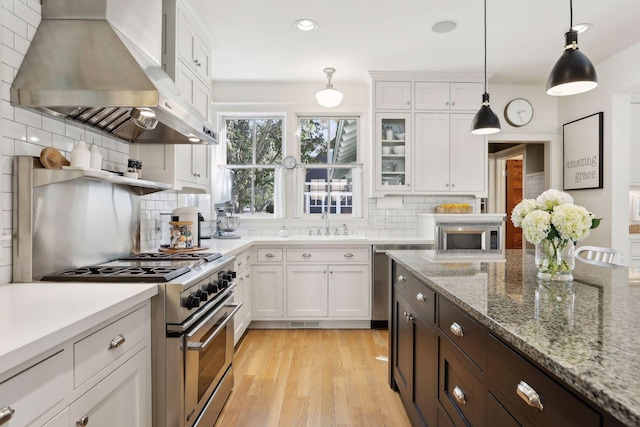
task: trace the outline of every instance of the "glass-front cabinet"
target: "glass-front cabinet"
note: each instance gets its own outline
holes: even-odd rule
[[[374,158],[376,167],[374,176],[376,192],[383,194],[408,191],[411,187],[411,128],[410,121],[411,115],[407,113],[376,113]]]

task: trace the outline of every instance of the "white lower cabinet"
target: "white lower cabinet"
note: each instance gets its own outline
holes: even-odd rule
[[[361,265],[288,265],[286,281],[287,309],[287,317],[333,317],[337,318],[350,317],[357,317],[364,318],[370,316],[370,295],[369,266]]]
[[[238,273],[235,280],[236,286],[234,293],[234,302],[243,304],[234,317],[234,345],[237,344],[251,322],[252,318],[252,293],[251,274],[252,250],[248,250],[238,255],[234,265],[234,270]]]
[[[255,265],[251,267],[252,273],[252,310],[253,320],[270,320],[276,318],[281,318],[284,316],[283,303],[283,269],[282,265]]]
[[[12,417],[1,425],[5,427],[42,426],[50,427],[73,426],[151,426],[150,330],[150,308],[147,302],[83,333],[43,354],[36,362],[28,366],[16,368],[18,372],[0,381],[0,409],[5,408],[13,411]]]
[[[72,426],[110,427],[115,426],[142,427],[150,426],[147,409],[150,403],[147,391],[148,373],[148,363],[146,359],[147,354],[143,349],[73,403],[69,408],[69,414]]]

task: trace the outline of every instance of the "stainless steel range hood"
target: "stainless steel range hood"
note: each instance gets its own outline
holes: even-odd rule
[[[160,1],[131,2],[127,0],[46,0],[42,4],[43,18],[11,88],[11,105],[33,108],[58,117],[62,117],[97,129],[124,141],[172,144],[217,143],[217,134],[198,111],[182,97],[174,82],[159,65],[162,11]]]

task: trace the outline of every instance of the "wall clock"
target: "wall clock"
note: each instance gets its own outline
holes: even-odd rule
[[[521,127],[531,122],[533,115],[533,108],[530,102],[522,98],[516,98],[509,102],[505,107],[504,112],[504,116],[508,124],[514,127]]]
[[[288,169],[292,169],[296,166],[297,162],[295,158],[292,156],[288,156],[283,159],[283,166]]]

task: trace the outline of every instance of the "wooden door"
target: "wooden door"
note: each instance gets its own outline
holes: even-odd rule
[[[522,248],[522,232],[521,228],[515,227],[510,219],[512,210],[523,198],[523,189],[522,160],[507,160],[506,165],[506,213],[507,215],[505,245],[506,249],[518,249]]]

